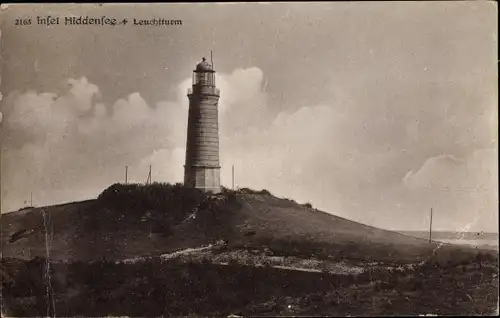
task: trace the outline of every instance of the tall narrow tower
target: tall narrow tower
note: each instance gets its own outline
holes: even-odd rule
[[[220,95],[219,89],[215,87],[215,72],[212,65],[211,66],[204,57],[193,72],[192,88],[188,89],[189,107],[185,166],[184,181],[184,185],[188,187],[197,188],[207,192],[216,193],[220,192],[219,136],[218,129],[218,102]]]

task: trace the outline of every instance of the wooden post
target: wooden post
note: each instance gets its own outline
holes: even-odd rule
[[[33,207],[32,192],[30,194],[30,207]]]
[[[232,188],[233,192],[235,190],[234,175],[234,164],[232,167]]]
[[[147,179],[146,184],[150,184],[151,182],[151,164],[149,167],[149,171]]]
[[[430,223],[429,238],[429,243],[433,242],[432,241],[432,224],[433,214],[433,210],[431,207],[430,216]]]
[[[125,173],[125,184],[129,183],[128,182],[128,166],[126,166]]]
[[[43,217],[44,226],[45,242],[46,257],[45,266],[45,278],[44,283],[47,307],[46,308],[47,317],[55,317],[55,301],[53,293],[52,282],[52,278],[50,264],[51,264],[50,257],[50,245],[53,238],[53,234],[52,230],[50,226],[50,214],[45,212],[42,208],[41,212]],[[49,220],[46,220],[48,216]]]

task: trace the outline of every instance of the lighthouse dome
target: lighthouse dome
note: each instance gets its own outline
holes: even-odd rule
[[[201,62],[197,64],[196,69],[196,71],[203,72],[212,72],[214,71],[212,65],[208,63],[204,57],[203,57]]]

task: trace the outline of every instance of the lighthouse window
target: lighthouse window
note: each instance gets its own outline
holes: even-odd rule
[[[194,74],[193,83],[199,85],[204,85],[215,86],[215,80],[214,75],[213,73],[203,72],[199,72],[201,73],[196,73]]]
[[[214,75],[213,73],[209,73],[207,77],[208,81],[207,79],[207,84],[210,85],[214,85]]]
[[[197,73],[197,81],[196,83],[200,85],[207,85],[207,75],[209,74],[205,73]]]

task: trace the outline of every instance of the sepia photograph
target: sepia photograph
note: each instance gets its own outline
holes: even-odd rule
[[[492,1],[343,1],[335,2],[12,4],[0,5],[0,157],[1,317],[234,317],[321,316],[325,317],[408,316],[494,316],[499,314],[498,71],[498,4]]]

